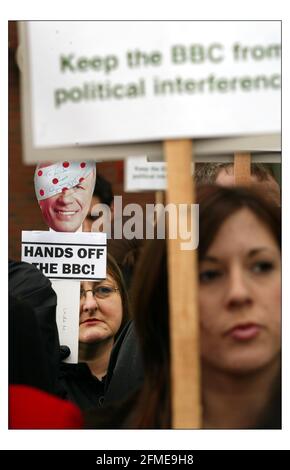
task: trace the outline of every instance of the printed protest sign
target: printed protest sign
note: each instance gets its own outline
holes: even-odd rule
[[[33,136],[33,147],[40,149],[67,146],[120,144],[125,143],[159,141],[163,139],[217,137],[280,132],[281,82],[281,26],[279,21],[243,21],[131,22],[36,22],[25,23],[23,64],[24,91],[28,93],[29,119]],[[105,154],[103,158],[110,158],[116,154],[116,148]]]
[[[128,157],[125,161],[125,191],[130,192],[128,191],[161,190],[165,190],[167,187],[166,164],[163,162],[149,162],[146,157]]]
[[[106,234],[102,233],[77,232],[73,233],[37,231],[22,231],[22,261],[30,263],[34,265],[44,274],[51,279],[62,279],[89,280],[104,279],[106,276]]]

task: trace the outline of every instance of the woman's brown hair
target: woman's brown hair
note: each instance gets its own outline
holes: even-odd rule
[[[197,196],[197,201],[199,204],[199,242],[198,251],[199,259],[203,258],[214,240],[221,225],[232,215],[238,211],[245,208],[249,209],[267,228],[273,236],[279,247],[281,246],[281,227],[280,218],[281,212],[280,208],[276,205],[259,190],[258,186],[250,189],[245,187],[222,187],[213,185],[211,186],[206,185],[198,187]]]
[[[118,287],[120,293],[122,304],[122,322],[118,332],[115,337],[115,341],[122,329],[131,317],[130,307],[128,295],[124,280],[121,272],[114,258],[109,254],[107,254],[107,270],[108,274],[112,276],[116,283]]]

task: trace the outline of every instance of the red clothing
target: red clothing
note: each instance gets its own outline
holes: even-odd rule
[[[79,429],[83,428],[83,418],[80,409],[69,401],[63,400],[39,389],[24,385],[9,385],[9,429]]]

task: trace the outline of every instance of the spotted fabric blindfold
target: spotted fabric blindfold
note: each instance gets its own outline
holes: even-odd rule
[[[46,167],[41,168],[37,167],[35,171],[34,180],[35,190],[38,201],[44,200],[62,192],[63,191],[74,187],[81,183],[95,168],[95,162],[85,161],[87,162],[71,162],[67,161],[65,162],[59,162]]]

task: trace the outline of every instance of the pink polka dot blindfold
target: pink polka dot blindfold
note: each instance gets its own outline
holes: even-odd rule
[[[69,189],[74,187],[81,183],[95,168],[95,162],[71,162],[67,161],[65,162],[60,162],[41,168],[37,167],[35,171],[34,180],[35,190],[38,201],[43,200],[60,193],[66,189]]]

